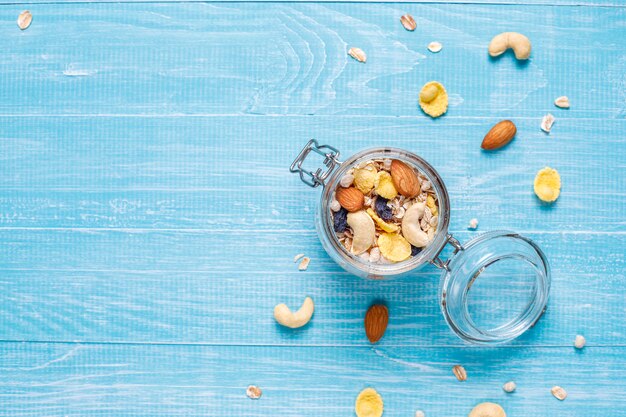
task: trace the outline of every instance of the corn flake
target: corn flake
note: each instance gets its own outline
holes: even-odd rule
[[[375,182],[377,177],[377,173],[376,168],[372,165],[368,165],[362,168],[354,170],[354,186],[365,195],[369,193],[374,187]]]
[[[561,182],[560,176],[556,170],[548,167],[546,167],[537,172],[534,182],[534,191],[539,199],[545,202],[553,202],[560,196]]]
[[[420,106],[425,113],[434,118],[436,118],[442,115],[447,111],[448,101],[448,95],[443,85],[436,81],[432,81],[425,84],[420,92],[420,98],[419,102]]]
[[[411,245],[405,238],[398,234],[388,233],[382,233],[378,239],[378,246],[383,256],[387,259],[393,262],[400,262],[405,260],[411,256]]]
[[[381,417],[383,413],[383,402],[382,398],[374,388],[366,388],[358,394],[355,404],[355,412],[358,417]]]
[[[437,207],[434,199],[433,196],[429,195],[426,200],[426,204],[430,209],[433,216],[437,215],[438,211],[437,212]]]
[[[399,226],[395,224],[387,223],[381,218],[377,215],[373,209],[369,208],[367,210],[367,214],[371,217],[378,226],[381,229],[386,232],[391,233],[397,232],[399,230]]]
[[[377,175],[375,183],[376,191],[377,194],[389,200],[390,200],[396,197],[398,193],[393,183],[392,178],[389,172],[385,171],[380,171]]]

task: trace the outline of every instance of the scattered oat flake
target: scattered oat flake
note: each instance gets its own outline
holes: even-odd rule
[[[544,116],[543,117],[541,123],[541,128],[544,132],[549,133],[550,133],[553,123],[554,125],[555,117],[549,113]]]
[[[294,256],[294,263],[295,263],[306,255],[302,254],[304,253],[301,253]]]
[[[574,342],[574,346],[578,349],[583,349],[586,343],[586,341],[585,337],[581,335],[577,335]]]
[[[247,387],[246,394],[250,399],[254,399],[255,400],[260,398],[262,394],[262,390],[258,387],[253,385],[251,385]]]
[[[442,49],[442,44],[436,41],[434,42],[429,43],[428,47],[429,51],[433,53],[437,53],[441,51]]]
[[[306,257],[303,257],[300,263],[298,269],[301,271],[306,271],[310,262],[310,258]]]
[[[409,31],[414,31],[416,28],[416,23],[413,17],[409,14],[404,14],[400,19],[401,22],[404,28]]]
[[[30,11],[26,10],[25,10],[18,16],[17,23],[18,27],[22,30],[23,30],[27,29],[30,25],[32,21],[32,15]]]
[[[509,381],[503,385],[503,390],[508,393],[511,393],[515,391],[516,389],[516,383],[512,381]]]
[[[476,230],[478,226],[478,220],[475,218],[474,218],[469,221],[468,229]]]
[[[570,103],[568,97],[566,96],[561,96],[556,99],[554,103],[557,107],[566,109],[570,107]]]
[[[561,401],[565,400],[567,396],[567,392],[561,387],[559,386],[556,386],[552,387],[551,392],[555,398],[556,398]]]
[[[453,368],[453,372],[456,377],[459,381],[463,381],[467,380],[467,375],[466,371],[464,367],[460,365],[455,365]]]
[[[355,47],[353,47],[349,49],[348,53],[351,57],[360,62],[365,63],[367,59],[367,57],[364,51],[359,48]]]
[[[415,417],[425,417],[425,413],[423,411],[419,410],[415,412]]]

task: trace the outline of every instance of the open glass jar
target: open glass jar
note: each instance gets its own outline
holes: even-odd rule
[[[318,144],[316,140],[310,140],[290,166],[290,171],[299,174],[303,182],[314,188],[321,185],[323,189],[315,220],[317,231],[324,248],[331,258],[349,273],[371,279],[385,279],[404,275],[430,264],[442,270],[439,294],[439,300],[443,315],[451,329],[465,342],[477,344],[494,344],[507,342],[519,336],[535,324],[546,308],[550,286],[550,272],[547,259],[539,247],[529,239],[512,232],[493,232],[482,234],[463,245],[448,232],[450,207],[448,193],[440,176],[433,167],[420,157],[405,150],[394,148],[378,148],[363,150],[340,163],[340,152],[331,146]],[[419,176],[429,182],[429,192],[435,196],[437,203],[437,214],[436,230],[430,234],[428,244],[405,260],[398,262],[372,262],[346,249],[335,230],[333,222],[335,197],[342,178],[350,171],[367,164],[371,161],[399,161],[415,170]],[[312,152],[322,158],[324,167],[311,170],[305,168],[304,162]],[[454,253],[445,261],[441,255],[446,245],[451,245]]]

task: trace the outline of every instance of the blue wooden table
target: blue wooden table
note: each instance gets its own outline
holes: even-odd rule
[[[17,3],[4,0],[0,6],[0,159],[0,416],[350,416],[359,390],[374,386],[385,400],[385,416],[465,416],[476,403],[489,400],[502,404],[510,417],[561,416],[626,416],[626,32],[626,4],[621,0],[509,0],[445,3],[263,2],[146,2],[36,1]],[[398,146],[422,155],[442,174],[451,195],[451,231],[463,241],[483,231],[509,228],[533,238],[544,250],[552,264],[553,284],[548,310],[535,328],[513,343],[495,348],[467,347],[448,330],[437,304],[439,272],[429,267],[401,281],[368,282],[344,273],[323,251],[313,228],[318,194],[287,173],[289,165],[303,144],[312,137],[341,149],[345,156],[370,146]],[[489,60],[486,46],[493,35],[506,30],[523,32],[533,41],[532,59],[524,66],[509,56]],[[272,318],[273,305],[284,302],[296,309],[307,294],[316,302],[316,313],[308,327],[294,331],[279,327]],[[425,116],[416,105],[420,87],[429,80],[442,81],[451,96],[448,113],[436,121]],[[552,206],[541,205],[531,192],[535,172],[547,165],[558,169],[563,181],[562,197]],[[381,343],[371,346],[361,324],[368,305],[381,298],[390,306],[390,325]],[[478,146],[491,125],[506,117],[518,124],[518,137],[503,151],[487,155]],[[33,25],[21,32],[14,21],[25,8],[33,12]],[[541,117],[550,111],[557,119],[550,136],[540,130]],[[313,259],[307,271],[299,272],[292,256],[301,252]],[[345,53],[353,45],[367,52],[368,63],[360,64]],[[417,31],[407,32],[398,18],[408,12],[416,18]],[[457,382],[450,368],[459,363],[467,369],[467,382]],[[563,386],[570,396],[561,403],[549,393],[553,385]],[[252,383],[264,391],[259,401],[246,398],[246,387]],[[570,110],[557,109],[552,101],[563,94],[572,100]],[[578,352],[572,342],[577,333],[587,337],[587,347]],[[430,41],[441,41],[444,50],[434,55],[425,48]],[[507,395],[500,386],[513,379],[518,391]],[[471,217],[480,220],[478,232],[466,230]]]

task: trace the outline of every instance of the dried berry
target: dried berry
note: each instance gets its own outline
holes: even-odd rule
[[[386,221],[390,221],[393,216],[393,212],[392,208],[387,205],[388,199],[384,198],[385,197],[378,196],[375,201],[375,211],[377,215],[381,218]]]
[[[411,256],[415,256],[419,254],[422,250],[424,248],[420,248],[412,245],[411,248]]]
[[[333,223],[334,221],[334,228],[335,232],[342,233],[345,231],[348,225],[347,223],[347,219],[348,211],[344,208],[342,207],[339,211],[334,214]]]
[[[366,212],[374,221],[378,227],[386,232],[391,233],[397,232],[399,230],[399,226],[397,224],[391,223],[387,223],[380,218],[371,208],[368,208]]]

